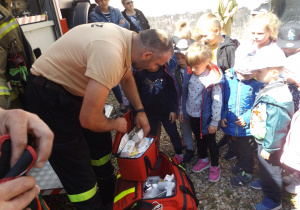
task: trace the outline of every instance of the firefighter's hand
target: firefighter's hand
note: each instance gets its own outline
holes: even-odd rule
[[[169,120],[171,121],[171,125],[172,124],[176,121],[177,117],[177,114],[174,112],[170,112]]]
[[[117,118],[116,121],[116,131],[123,132],[123,133],[127,132],[127,122],[125,118]]]
[[[208,129],[209,133],[209,134],[213,134],[217,132],[218,127],[216,126],[209,125]]]
[[[180,122],[184,122],[185,120],[183,114],[179,114],[179,118]]]
[[[227,122],[228,122],[226,118],[225,118],[221,120],[221,126],[223,127],[227,127]]]
[[[124,18],[123,20],[122,18],[119,22],[119,24],[124,24],[125,22]]]
[[[34,166],[40,169],[48,159],[51,153],[54,135],[47,125],[36,115],[19,109],[11,110],[6,110],[0,109],[0,135],[4,135],[10,132],[11,142],[12,144],[11,167],[16,163],[23,153],[27,144],[27,134],[30,134],[34,137],[36,146],[37,160]]]
[[[15,209],[23,209],[30,204],[33,199],[37,196],[40,190],[38,186],[37,186],[34,178],[30,176],[24,176],[26,177],[22,177],[8,181],[4,183],[0,184],[0,210]]]
[[[146,135],[148,134],[150,130],[150,126],[145,112],[138,112],[136,116],[136,127],[138,131],[139,129],[143,128],[144,134],[144,136],[148,136]]]
[[[235,122],[236,125],[242,127],[244,127],[248,124],[242,119],[244,118],[238,117],[238,120],[236,121]]]
[[[265,160],[269,160],[270,154],[271,153],[269,153],[263,149],[262,150],[260,154],[262,158],[263,157]]]

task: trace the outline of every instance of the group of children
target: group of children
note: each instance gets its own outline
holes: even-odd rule
[[[154,71],[143,70],[135,73],[135,78],[141,99],[151,126],[150,134],[156,135],[157,125],[160,120],[170,138],[175,150],[175,157],[179,163],[184,162],[189,162],[195,154],[192,134],[194,134],[197,147],[198,161],[191,171],[199,173],[206,169],[210,170],[208,181],[217,182],[221,175],[221,168],[219,164],[219,147],[216,141],[216,132],[221,128],[225,135],[226,140],[230,142],[229,149],[238,159],[232,170],[233,176],[230,180],[231,185],[238,187],[249,183],[252,188],[263,191],[265,198],[261,203],[255,205],[255,209],[281,209],[282,167],[282,162],[294,169],[289,176],[284,177],[283,181],[290,184],[287,188],[294,193],[298,193],[300,184],[300,164],[296,138],[299,112],[293,113],[299,109],[299,78],[297,70],[300,59],[300,23],[295,21],[282,27],[278,38],[279,20],[273,13],[260,14],[252,18],[250,24],[252,35],[252,39],[240,45],[238,41],[222,34],[219,20],[211,13],[206,13],[200,17],[193,32],[188,29],[185,24],[181,24],[175,33],[174,42],[174,55],[178,65],[172,70],[167,64]],[[254,166],[254,153],[257,149],[261,179],[251,182]],[[177,115],[180,122],[180,130],[187,148],[184,156],[182,146],[175,122]],[[290,124],[294,114],[294,120],[290,131]]]

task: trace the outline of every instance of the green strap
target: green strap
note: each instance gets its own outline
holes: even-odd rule
[[[93,166],[101,166],[105,164],[109,161],[110,161],[112,153],[109,153],[109,154],[103,157],[98,160],[91,160]]]
[[[96,194],[97,188],[97,182],[96,185],[90,190],[80,194],[70,195],[68,193],[69,200],[74,203],[75,202],[82,202],[87,200],[91,198]]]
[[[0,95],[10,95],[10,91],[9,88],[8,88],[4,86],[0,86]]]
[[[134,187],[132,188],[131,188],[122,192],[115,197],[114,199],[114,203],[118,202],[118,201],[127,195],[131,193],[134,193],[135,191],[135,187]]]

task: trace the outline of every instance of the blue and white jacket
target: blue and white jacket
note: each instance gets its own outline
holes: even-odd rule
[[[231,136],[240,137],[251,136],[250,129],[250,123],[251,109],[255,100],[255,98],[260,88],[263,84],[254,79],[246,80],[242,80],[238,79],[237,75],[235,72],[234,67],[225,71],[225,82],[223,86],[223,100],[222,119],[227,118],[227,127],[222,127],[223,132]],[[245,127],[237,126],[235,122],[239,116],[248,124]]]
[[[116,24],[124,28],[130,29],[130,25],[128,21],[124,18],[119,9],[108,6],[108,8],[110,12],[111,18],[111,22]],[[89,21],[90,23],[95,22],[109,22],[109,21],[106,17],[100,10],[98,6],[93,9],[94,10],[90,13],[89,17]],[[119,22],[121,19],[125,20],[125,23],[123,24],[119,24]]]
[[[201,110],[200,123],[200,135],[202,139],[202,135],[206,135],[210,132],[208,132],[208,128],[212,119],[212,101],[213,103],[212,95],[212,91],[215,85],[224,83],[224,77],[222,71],[215,65],[211,63],[210,66],[209,73],[206,78],[208,82],[209,80],[209,85],[205,86],[205,87],[204,91],[203,89],[201,106],[198,108]],[[185,119],[186,120],[188,119],[188,115],[186,109],[186,104],[188,97],[188,88],[189,82],[193,73],[189,67],[184,73],[183,85],[182,94],[182,112]]]

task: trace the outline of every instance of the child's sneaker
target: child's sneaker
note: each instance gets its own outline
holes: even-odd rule
[[[208,160],[207,162],[202,160],[203,159],[199,159],[198,163],[193,167],[192,171],[196,173],[199,173],[206,169],[208,169],[210,167],[210,163]]]
[[[185,163],[190,161],[193,157],[194,155],[194,151],[192,150],[188,150],[187,148],[186,153],[183,158],[183,162],[185,162]]]
[[[252,175],[250,174],[246,174],[244,171],[240,173],[236,176],[230,179],[231,186],[232,185],[237,187],[241,186],[244,186],[244,184],[249,183],[251,181],[252,177]]]
[[[265,197],[265,198],[262,202],[257,204],[254,206],[256,210],[278,210],[282,208],[282,206],[280,202],[277,203],[267,197]]]
[[[183,159],[182,155],[177,154],[173,157],[177,160],[178,164],[180,164],[183,160]]]
[[[299,180],[299,178],[297,172],[293,173],[289,175],[283,177],[283,183],[288,184],[289,185],[293,183],[294,181]]]
[[[254,181],[249,184],[252,189],[258,190],[262,190],[261,180],[260,179],[255,181]]]
[[[300,182],[298,181],[294,181],[294,182],[287,186],[285,188],[286,191],[292,194],[299,194],[300,192]]]
[[[236,175],[242,172],[243,170],[243,168],[239,167],[238,161],[232,168],[232,172],[235,176]]]
[[[221,173],[221,171],[220,166],[211,166],[210,168],[210,172],[208,181],[211,182],[215,182],[219,181]]]

